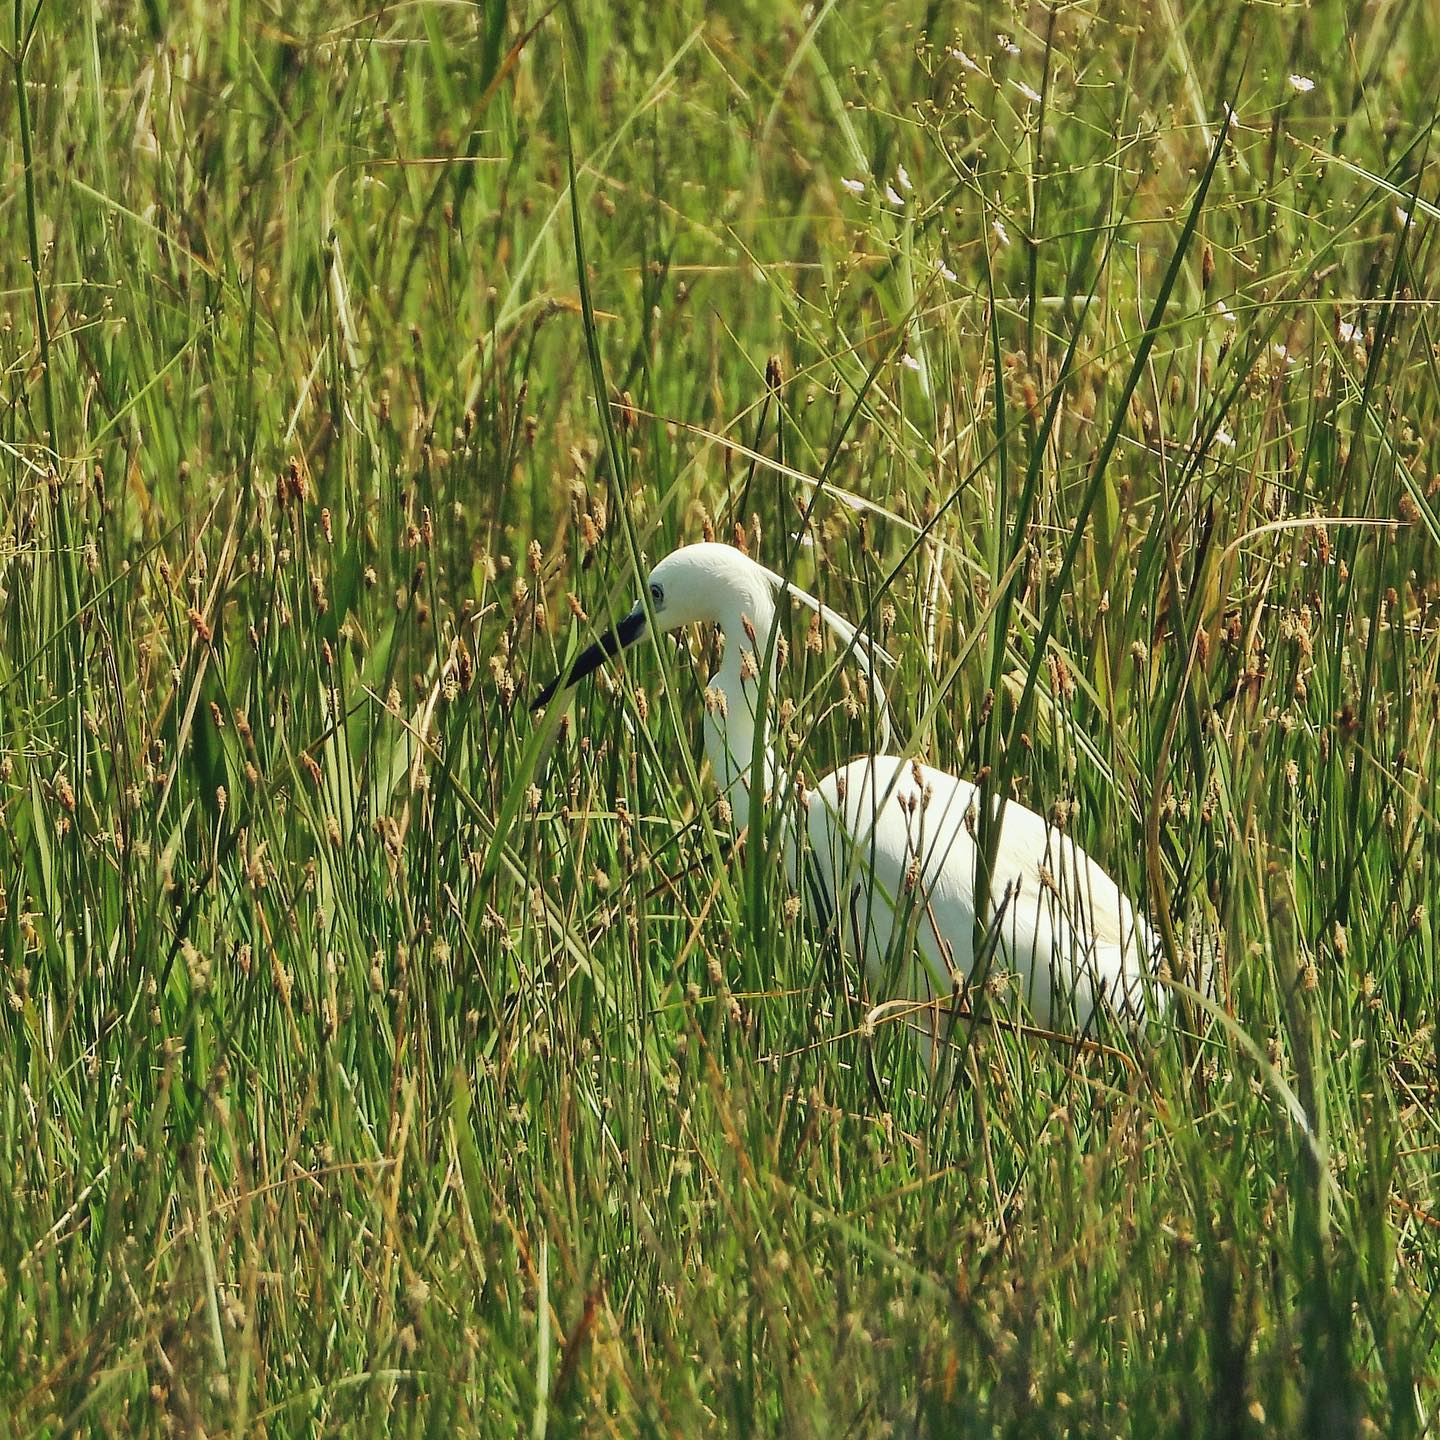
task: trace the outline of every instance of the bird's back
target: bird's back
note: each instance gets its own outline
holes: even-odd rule
[[[902,994],[920,999],[950,994],[952,973],[969,978],[975,966],[975,879],[979,849],[980,794],[974,784],[899,756],[858,758],[822,779],[811,798],[807,818],[809,899],[864,958],[871,982],[883,995]],[[1004,808],[988,900],[981,970],[1015,972],[1030,1013],[1042,1024],[1088,1025],[1098,1000],[1130,1016],[1157,1012],[1164,1004],[1150,976],[1156,944],[1149,926],[1111,879],[1079,846],[1032,811],[1011,800]]]

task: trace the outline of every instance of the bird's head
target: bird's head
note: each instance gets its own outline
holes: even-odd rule
[[[733,546],[717,543],[699,543],[680,548],[658,562],[647,579],[647,593],[656,626],[664,632],[692,624],[716,624],[729,632],[746,620],[763,638],[773,621],[775,588],[778,578]]]
[[[539,693],[530,708],[540,709],[562,685],[572,686],[599,667],[605,659],[638,642],[652,623],[660,631],[674,630],[690,624],[707,623],[719,625],[730,643],[739,643],[739,634],[749,630],[764,645],[774,622],[776,592],[783,589],[813,609],[848,643],[855,643],[862,666],[868,671],[870,658],[893,664],[888,656],[840,616],[808,594],[730,545],[708,542],[681,547],[660,561],[647,576],[646,595],[612,628],[578,655],[572,665]]]

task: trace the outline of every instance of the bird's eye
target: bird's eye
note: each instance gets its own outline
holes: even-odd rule
[[[657,609],[664,605],[664,590],[663,586],[657,583],[651,583],[649,587],[650,595],[653,606]]]

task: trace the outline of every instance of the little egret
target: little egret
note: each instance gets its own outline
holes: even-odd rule
[[[843,945],[862,958],[873,990],[881,999],[944,1000],[977,969],[976,877],[980,854],[978,786],[900,755],[882,754],[854,759],[825,776],[809,791],[778,772],[765,725],[771,708],[761,690],[771,672],[777,595],[785,591],[807,604],[845,641],[872,680],[874,661],[891,659],[840,615],[728,544],[702,543],[679,548],[656,565],[648,580],[648,608],[642,601],[539,694],[532,708],[542,707],[562,684],[573,685],[644,634],[651,618],[664,632],[695,623],[716,625],[724,636],[721,665],[705,689],[705,752],[737,832],[750,815],[750,770],[758,758],[770,803],[780,808],[786,869],[820,927],[836,926]],[[1165,1001],[1153,974],[1158,949],[1148,923],[1105,872],[1068,836],[1013,799],[1002,807],[991,797],[1000,825],[978,949],[980,971],[1015,975],[1030,1013],[1041,1026],[1086,1031],[1101,1007],[1131,1022],[1159,1013]]]

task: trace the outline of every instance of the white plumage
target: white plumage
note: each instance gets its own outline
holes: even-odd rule
[[[766,792],[781,811],[786,868],[820,926],[835,926],[847,949],[863,959],[873,992],[882,999],[949,1000],[956,978],[970,979],[976,967],[976,885],[981,797],[976,785],[907,758],[886,754],[856,758],[820,779],[807,794],[778,770],[766,735],[755,732],[776,616],[775,599],[781,588],[813,607],[845,640],[868,675],[890,659],[847,621],[729,545],[699,544],[677,550],[654,567],[644,603],[575,661],[567,678],[571,684],[642,634],[651,615],[664,631],[695,623],[714,623],[724,635],[723,661],[706,688],[705,744],[707,756],[738,831],[750,814],[750,772],[758,756]],[[1131,1020],[1160,1013],[1165,997],[1152,976],[1157,948],[1148,923],[1099,865],[1070,839],[1027,808],[1012,800],[1003,807],[979,955],[982,976],[1011,971],[1032,1018],[1044,1027],[1085,1030],[1102,1006]],[[556,689],[558,679],[535,702],[542,705]]]
[[[975,784],[891,754],[853,760],[820,780],[807,815],[809,850],[828,897],[838,896],[843,934],[864,960],[872,985],[882,994],[896,993],[918,1000],[949,996],[953,974],[971,978],[975,965],[975,878],[979,856],[979,792]],[[1145,979],[1155,944],[1148,925],[1111,879],[1077,844],[1013,799],[1003,808],[980,957],[984,973],[1013,972],[1030,1013],[1041,1026],[1089,1028],[1098,1003],[1133,1019],[1160,1007]]]

